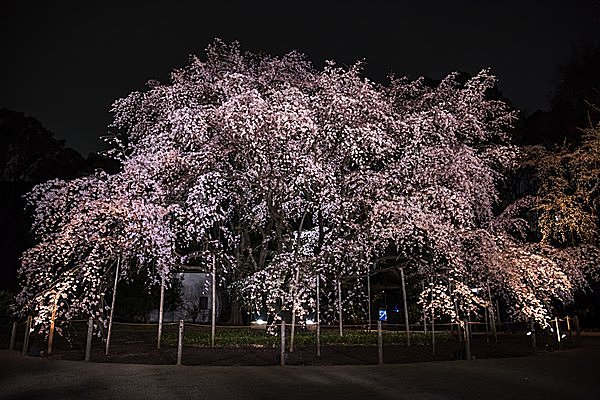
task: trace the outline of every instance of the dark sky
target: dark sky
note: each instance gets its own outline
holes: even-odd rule
[[[104,134],[111,117],[108,111],[112,102],[134,90],[141,90],[148,79],[166,80],[171,69],[184,65],[191,53],[198,54],[217,36],[227,41],[238,40],[244,49],[280,55],[297,48],[320,66],[325,58],[348,64],[363,58],[367,60],[366,75],[379,82],[392,71],[397,75],[440,77],[457,69],[473,73],[489,66],[500,79],[500,88],[516,107],[529,112],[544,107],[557,76],[557,65],[567,62],[575,44],[585,41],[599,42],[600,36],[600,4],[599,0],[517,1],[415,1],[363,2],[363,7],[344,3],[314,6],[309,2],[289,1],[287,5],[275,5],[255,0],[243,6],[217,6],[218,1],[171,2],[155,5],[148,2],[112,2],[20,1],[13,5],[3,2],[0,11],[0,106],[23,112],[38,119],[72,147],[84,153],[100,149],[102,145],[98,137]]]

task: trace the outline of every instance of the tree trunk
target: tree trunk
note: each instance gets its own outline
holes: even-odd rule
[[[240,304],[238,300],[232,300],[231,303],[231,314],[228,323],[235,326],[239,326],[242,325],[242,319],[241,308]]]

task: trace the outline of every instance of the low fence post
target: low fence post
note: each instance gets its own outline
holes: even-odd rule
[[[286,335],[285,326],[285,320],[281,319],[281,339],[280,360],[280,366],[285,366],[285,333]]]
[[[568,316],[566,316],[566,320],[568,333],[569,337],[569,341],[572,345],[573,341],[573,338],[571,326],[570,321],[570,317]]]
[[[180,320],[179,323],[178,343],[177,356],[177,365],[182,365],[182,358],[183,342],[184,322],[183,320]]]
[[[92,335],[93,337],[93,326],[94,320],[92,316],[90,316],[88,320],[88,325],[86,342],[85,357],[85,361],[90,361],[91,357]]]
[[[12,325],[11,335],[10,339],[9,350],[14,350],[16,338],[17,324],[17,323],[15,320]]]
[[[32,322],[32,316],[28,316],[27,319],[25,326],[24,339],[22,350],[22,355],[27,355],[28,350],[29,348],[29,344],[30,334]]]
[[[378,319],[377,323],[377,327],[378,335],[377,333],[378,343],[378,364],[383,364],[383,344],[382,325],[382,321]]]

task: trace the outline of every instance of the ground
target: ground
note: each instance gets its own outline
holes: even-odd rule
[[[156,325],[115,324],[113,331],[109,356],[105,355],[102,338],[93,337],[91,360],[95,362],[157,364],[175,364],[177,356],[177,326],[166,325],[163,334],[163,342],[160,350],[156,349]],[[193,345],[185,345],[183,349],[183,365],[226,366],[270,366],[279,364],[279,338],[275,337],[270,345],[222,345],[214,349],[207,346],[210,341],[210,327],[188,325],[185,329],[186,338],[195,337],[203,338]],[[415,332],[411,334],[413,345],[409,347],[391,343],[396,333],[392,330],[384,331],[384,359],[386,363],[408,363],[459,359],[462,344],[458,343],[456,333],[438,332],[435,355],[430,344],[430,331],[426,336],[421,332]],[[316,358],[316,348],[314,344],[297,346],[296,351],[287,355],[287,363],[291,365],[368,365],[377,363],[376,332],[371,332],[372,344],[360,345],[334,345],[322,346],[321,358]],[[531,339],[522,332],[513,333],[509,331],[500,333],[497,344],[492,335],[487,336],[483,333],[475,334],[472,340],[472,355],[478,359],[523,356],[532,354]],[[71,325],[69,333],[69,342],[62,336],[55,335],[54,349],[51,359],[82,361],[84,357],[86,327],[84,323]],[[45,338],[34,335],[31,340],[30,352],[38,354],[46,349]],[[553,343],[553,337],[538,336],[538,349],[543,352],[545,343]],[[23,327],[19,326],[15,348],[20,349],[22,345]],[[221,338],[229,328],[218,328],[217,333],[217,344],[224,343]],[[0,348],[8,348],[8,328],[1,330],[7,334],[0,342]],[[238,329],[235,337],[238,341],[251,334],[248,329],[245,333]],[[348,330],[345,337],[347,341],[352,342],[348,336],[352,334],[352,330]],[[337,336],[337,327],[329,335]],[[314,338],[314,332],[305,334]]]
[[[117,398],[157,400],[179,398],[210,399],[342,399],[346,398],[411,399],[587,399],[600,398],[600,369],[596,366],[600,355],[600,337],[584,337],[580,347],[554,352],[540,352],[537,356],[479,359],[468,361],[439,361],[381,365],[287,366],[194,366],[113,364],[64,360],[22,356],[16,351],[0,350],[0,399],[96,399]]]
[[[280,347],[235,347],[217,348],[190,346],[185,345],[183,349],[182,361],[184,365],[205,366],[270,366],[279,364]],[[295,352],[286,354],[286,362],[290,365],[312,365],[316,366],[333,365],[362,365],[377,364],[378,360],[377,346],[373,345],[337,345],[321,346],[321,357],[316,358],[316,346],[297,346]],[[116,363],[176,364],[177,352],[176,346],[163,344],[160,350],[155,349],[155,342],[150,340],[125,340],[121,339],[112,341],[109,355],[105,356],[101,342],[94,345],[91,356],[92,361]],[[384,361],[389,364],[452,360],[458,357],[461,346],[455,340],[436,342],[436,352],[434,357],[430,344],[413,345],[409,346],[384,344]],[[484,336],[477,336],[473,338],[472,351],[475,358],[498,358],[530,355],[531,351],[530,341],[523,334],[517,335],[508,334],[499,336],[499,343],[495,344],[492,339],[487,346]],[[55,359],[74,360],[83,360],[84,355],[83,346],[75,346],[71,348],[60,348],[51,356]]]

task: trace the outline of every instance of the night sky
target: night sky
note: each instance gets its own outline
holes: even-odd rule
[[[500,88],[516,107],[527,112],[546,107],[548,97],[558,77],[557,66],[567,62],[575,45],[585,42],[600,42],[600,2],[596,0],[528,1],[409,1],[369,2],[369,7],[344,4],[312,6],[307,2],[292,2],[284,6],[257,1],[247,2],[245,6],[209,6],[200,1],[156,4],[139,1],[125,5],[111,2],[21,1],[10,6],[4,3],[0,15],[0,106],[23,112],[38,119],[68,145],[86,154],[101,149],[102,144],[98,137],[104,134],[111,117],[108,111],[112,102],[134,90],[141,90],[148,79],[166,80],[172,69],[186,64],[189,54],[199,54],[216,36],[226,41],[239,40],[243,49],[280,55],[295,49],[304,53],[320,67],[327,58],[347,65],[366,58],[366,75],[372,80],[383,81],[390,72],[413,77],[424,75],[435,79],[456,70],[474,73],[489,66],[500,79]]]

